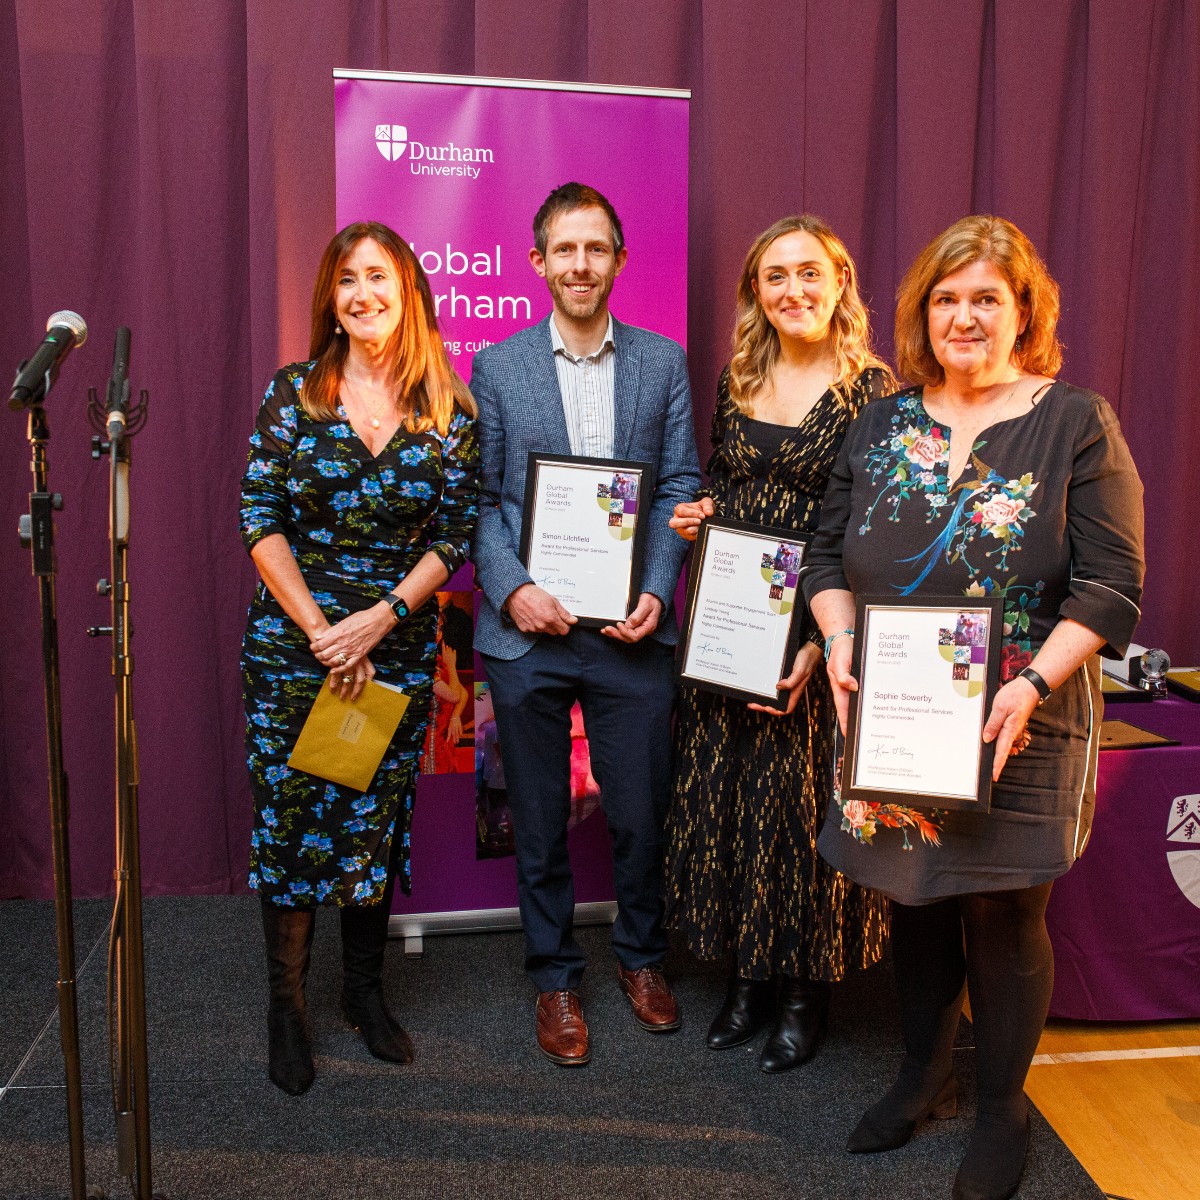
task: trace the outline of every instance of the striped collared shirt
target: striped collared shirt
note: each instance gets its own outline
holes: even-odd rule
[[[611,458],[613,453],[615,416],[614,397],[615,349],[612,318],[610,313],[604,340],[599,349],[587,356],[576,356],[567,349],[551,316],[550,333],[571,450],[575,456]]]

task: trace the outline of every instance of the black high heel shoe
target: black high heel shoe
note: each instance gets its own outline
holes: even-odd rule
[[[980,1115],[955,1179],[952,1191],[952,1200],[1008,1200],[1017,1192],[1025,1164],[1030,1130],[1027,1110],[1022,1120],[1004,1120]]]
[[[829,1002],[829,984],[784,976],[781,985],[775,1023],[761,1053],[759,1067],[765,1073],[778,1073],[796,1067],[811,1059],[827,1026]]]
[[[847,1141],[847,1150],[854,1154],[887,1152],[900,1148],[911,1139],[918,1124],[925,1119],[950,1119],[957,1115],[957,1083],[953,1071],[927,1103],[914,1106],[904,1104],[897,1092],[899,1084],[893,1087],[883,1098],[864,1113]],[[916,1107],[916,1117],[906,1117],[904,1109]]]
[[[724,1004],[712,1022],[706,1039],[709,1049],[722,1050],[741,1045],[753,1038],[765,1022],[769,1011],[772,980],[758,981],[734,976],[730,979]]]

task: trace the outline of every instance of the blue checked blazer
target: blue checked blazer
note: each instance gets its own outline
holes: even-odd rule
[[[481,489],[472,556],[483,599],[474,642],[479,652],[502,659],[520,658],[537,640],[500,619],[500,608],[517,587],[533,581],[518,557],[528,451],[571,454],[547,319],[475,354],[470,388],[478,404],[481,451]],[[657,481],[648,519],[641,589],[661,598],[665,610],[653,637],[669,645],[678,640],[672,602],[688,544],[667,526],[676,503],[693,499],[700,483],[685,353],[677,343],[660,335],[614,320],[614,458],[656,462]]]

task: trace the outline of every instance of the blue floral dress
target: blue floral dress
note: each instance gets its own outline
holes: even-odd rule
[[[929,416],[918,388],[868,403],[848,433],[825,496],[820,525],[802,577],[807,599],[829,588],[902,597],[999,596],[1005,604],[1000,680],[1006,683],[1026,667],[1060,619],[1072,619],[1105,639],[1104,653],[1121,657],[1138,621],[1143,569],[1141,484],[1115,415],[1102,397],[1059,381],[1049,386],[1029,412],[983,430],[959,479],[948,479],[950,429]],[[1059,686],[1030,719],[1031,746],[1007,762],[993,791],[991,813],[941,812],[833,798],[817,847],[831,864],[857,881],[911,905],[963,893],[1035,886],[1062,875],[1084,848],[1090,828],[1102,701],[1096,655]]]
[[[465,561],[476,512],[478,454],[474,420],[457,410],[444,439],[435,430],[413,435],[402,426],[374,459],[338,407],[338,420],[318,423],[305,413],[297,398],[313,363],[281,368],[268,388],[251,437],[248,466],[242,481],[241,534],[247,550],[272,533],[285,535],[313,597],[331,623],[374,604],[398,584],[428,550],[438,554],[451,574]],[[288,907],[370,904],[382,898],[394,838],[400,885],[408,893],[410,834],[418,757],[431,705],[437,606],[426,603],[370,654],[378,680],[402,687],[412,700],[367,792],[359,792],[287,767],[287,760],[315,698],[329,675],[308,649],[309,640],[260,581],[250,607],[242,657],[249,768],[255,807],[249,882],[263,898]]]

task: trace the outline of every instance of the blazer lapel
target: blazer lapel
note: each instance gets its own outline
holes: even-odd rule
[[[615,361],[614,368],[614,427],[613,448],[614,458],[628,458],[630,445],[635,426],[640,375],[640,352],[629,335],[625,326],[613,319]]]
[[[567,430],[549,330],[549,317],[536,329],[536,343],[526,355],[529,389],[530,418],[536,418],[545,434],[544,450],[550,453],[566,455],[571,453],[569,435]]]

